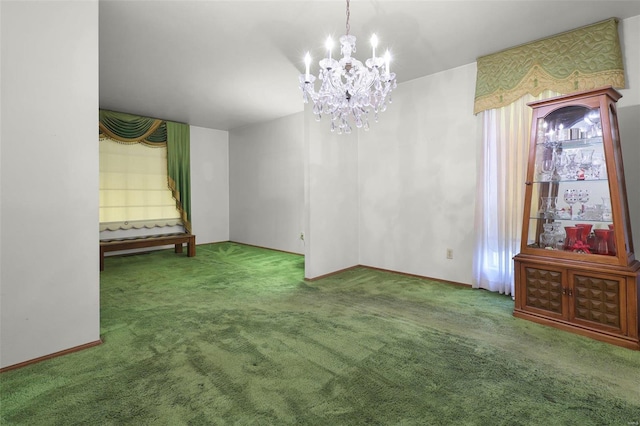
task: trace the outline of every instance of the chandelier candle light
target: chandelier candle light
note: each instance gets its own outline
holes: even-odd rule
[[[340,37],[341,53],[343,57],[339,60],[332,59],[333,40],[329,37],[326,42],[327,57],[319,61],[319,71],[318,78],[321,82],[319,92],[314,91],[316,77],[310,74],[311,55],[307,52],[305,56],[305,73],[299,76],[300,87],[303,93],[303,99],[306,104],[311,99],[314,105],[313,110],[317,122],[321,120],[323,114],[331,116],[331,132],[350,134],[352,130],[349,120],[353,120],[357,128],[369,130],[368,115],[372,109],[374,114],[374,121],[378,122],[378,113],[386,110],[387,103],[391,103],[391,91],[397,87],[395,73],[390,73],[390,54],[388,49],[383,57],[375,57],[378,40],[375,34],[371,36],[372,57],[365,61],[365,65],[350,55],[356,51],[356,37],[349,34],[350,26],[349,21],[350,15],[349,0],[347,0],[346,15],[346,34]]]

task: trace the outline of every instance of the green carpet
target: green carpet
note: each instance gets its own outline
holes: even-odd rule
[[[107,258],[105,271],[101,273],[101,334],[105,344],[0,375],[1,425],[200,425],[278,425],[282,424],[321,425],[637,425],[640,420],[640,353],[511,317],[514,303],[507,296],[359,267],[312,283],[303,281],[304,257],[230,243],[199,245],[194,259],[165,250],[137,256]]]

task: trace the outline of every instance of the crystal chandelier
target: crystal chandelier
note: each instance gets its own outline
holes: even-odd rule
[[[300,87],[303,93],[303,99],[306,104],[311,99],[314,105],[313,110],[317,122],[321,120],[323,114],[331,117],[331,132],[350,134],[352,130],[350,119],[354,122],[357,128],[369,129],[368,115],[372,109],[374,116],[374,121],[378,122],[378,113],[386,110],[387,103],[391,103],[390,92],[397,87],[395,73],[390,73],[390,54],[388,49],[383,57],[376,57],[377,38],[375,34],[371,37],[372,57],[365,61],[365,65],[350,55],[356,51],[356,37],[349,34],[350,26],[349,21],[350,15],[349,0],[346,0],[346,34],[340,37],[342,59],[336,60],[332,58],[333,41],[329,37],[326,43],[327,57],[319,61],[319,71],[320,89],[316,93],[315,84],[316,77],[309,73],[311,58],[308,52],[305,57],[306,72],[299,76]]]

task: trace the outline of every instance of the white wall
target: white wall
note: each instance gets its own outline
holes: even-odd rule
[[[372,131],[337,137],[328,131],[326,119],[316,124],[309,111],[305,111],[305,175],[306,277],[312,278],[359,263],[370,266],[469,284],[472,279],[476,161],[476,117],[472,114],[477,64],[474,63],[401,84],[394,93],[394,103],[380,116],[380,123],[371,123]],[[261,158],[289,135],[290,129],[272,124],[247,127],[231,134],[231,229],[231,239],[278,249],[264,234],[271,233],[276,225],[268,214],[264,218],[259,214],[264,188],[260,181],[267,170],[289,169],[289,175],[300,176],[300,168],[284,157]],[[640,101],[639,83],[640,75],[640,16],[621,21],[621,29],[628,85],[618,106],[636,250],[640,233],[640,168],[636,167],[640,146],[635,123],[640,122],[636,109]],[[280,200],[283,206],[299,205],[300,192],[290,192]],[[245,144],[245,148],[235,147],[235,134]],[[453,249],[454,260],[445,259],[447,248]],[[354,177],[350,174],[357,169],[357,188],[353,187]],[[358,240],[358,248],[351,247],[354,240]]]
[[[269,122],[232,130],[229,137],[230,199],[230,240],[238,242],[297,253],[305,254],[305,277],[313,278],[358,264],[357,187],[357,135],[339,137],[330,133],[326,121],[316,123],[309,110]],[[305,241],[300,240],[300,232],[305,233]]]
[[[471,279],[474,232],[475,169],[476,159],[476,119],[473,113],[476,68],[475,63],[400,84],[393,95],[394,101],[372,126],[370,132],[360,132],[359,154],[360,240],[360,264],[469,284]],[[453,260],[446,259],[446,250],[453,249]]]
[[[223,131],[191,126],[190,130],[191,184],[192,231],[196,236],[197,244],[209,243],[229,240],[229,135],[228,131]]]
[[[305,256],[305,277],[311,279],[354,266],[358,264],[358,132],[349,135],[338,135],[329,131],[329,122],[326,118],[316,123],[310,106],[306,106],[304,115],[305,129],[305,235],[306,239]]]
[[[372,125],[371,133],[360,132],[359,154],[360,240],[360,264],[470,284],[472,279],[473,241],[473,216],[475,193],[476,122],[472,112],[476,73],[476,63],[400,84],[394,95],[394,102],[380,117],[380,122]],[[618,105],[627,186],[636,251],[640,250],[640,162],[640,106],[640,16],[622,20],[620,27],[628,88],[621,90],[623,97]],[[446,260],[446,248],[453,248],[454,260]]]
[[[22,2],[3,2],[1,13],[2,95],[1,99],[2,125],[1,131],[0,204],[1,253],[0,264],[0,368],[99,340],[98,155],[96,124],[98,120],[98,1]]]
[[[623,49],[626,81],[626,89],[620,90],[623,96],[617,104],[618,110],[621,144],[622,148],[626,183],[635,253],[636,258],[640,259],[640,16],[624,19],[620,24],[621,41]]]
[[[640,259],[640,105],[618,108],[620,136],[623,155],[624,170],[629,208],[629,213],[632,230],[633,243],[636,259]]]
[[[619,24],[619,30],[621,43],[622,47],[625,70],[626,88],[619,91],[623,96],[618,103],[618,108],[623,108],[629,106],[640,105],[640,15],[622,20]]]
[[[299,113],[261,124],[235,129],[229,132],[230,240],[237,242],[296,253],[304,253],[304,245],[299,237],[304,228],[304,167],[303,144],[303,114]]]

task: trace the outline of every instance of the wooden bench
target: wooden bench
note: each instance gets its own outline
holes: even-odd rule
[[[173,244],[175,247],[175,253],[183,253],[183,243],[187,243],[187,256],[191,257],[195,256],[195,235],[186,233],[179,234],[157,235],[153,236],[111,240],[100,240],[100,271],[104,271],[104,254],[108,252],[168,245]]]

